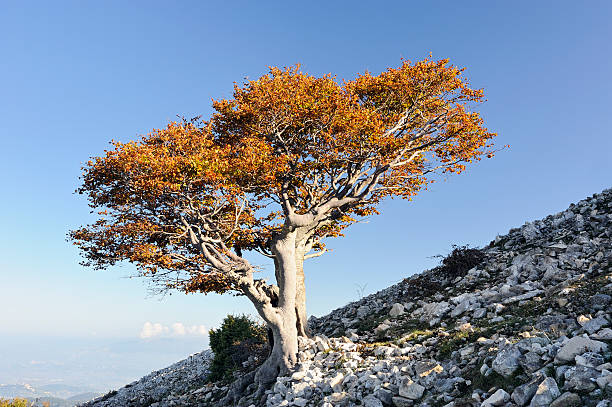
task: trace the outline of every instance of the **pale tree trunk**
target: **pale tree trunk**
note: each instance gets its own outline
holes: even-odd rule
[[[254,374],[247,375],[233,384],[221,404],[230,405],[239,405],[239,400],[245,393],[246,387],[251,383],[256,384],[256,389],[251,389],[257,399],[263,397],[265,392],[279,375],[287,375],[297,362],[298,346],[298,335],[296,305],[297,267],[296,268],[295,232],[287,232],[285,235],[275,241],[273,247],[273,252],[275,256],[275,268],[278,287],[278,301],[270,302],[264,304],[247,294],[254,304],[258,312],[272,331],[273,337],[272,349],[268,358],[258,369]]]
[[[305,280],[304,271],[304,259],[305,251],[303,245],[297,245],[295,258],[296,266],[296,278],[297,282],[296,289],[296,307],[297,323],[298,335],[304,337],[310,336],[310,332],[307,325],[306,298]]]
[[[304,261],[305,249],[302,244],[298,244],[295,250],[296,276],[296,297],[295,301],[296,305],[296,313],[297,319],[296,323],[299,336],[306,337],[310,336],[310,332],[307,325],[306,298],[305,280],[304,271]],[[275,275],[276,279],[279,284],[283,273],[279,266],[278,260],[275,257]]]

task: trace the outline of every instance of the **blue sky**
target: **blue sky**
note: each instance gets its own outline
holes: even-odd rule
[[[144,281],[126,278],[134,269],[128,265],[103,272],[82,269],[77,251],[64,240],[67,231],[91,220],[86,202],[72,192],[78,185],[81,164],[91,156],[102,154],[111,139],[127,141],[181,116],[210,115],[211,98],[230,97],[233,82],[261,76],[269,66],[285,66],[301,63],[304,71],[318,75],[330,72],[344,79],[366,70],[376,73],[399,64],[401,59],[450,58],[452,63],[464,67],[473,87],[484,87],[488,102],[479,108],[489,128],[499,133],[497,144],[511,147],[469,169],[465,174],[435,184],[412,202],[390,200],[382,205],[383,214],[349,229],[345,239],[328,242],[334,252],[306,264],[309,313],[319,315],[358,298],[359,289],[372,293],[436,263],[431,256],[448,252],[452,244],[483,245],[508,229],[563,209],[570,203],[612,186],[611,77],[612,3],[607,1],[575,2],[566,1],[358,2],[197,2],[112,1],[4,2],[0,6],[0,138],[0,184],[3,192],[0,201],[0,335],[27,354],[37,338],[73,338],[115,341],[151,341],[140,337],[145,322],[162,325],[160,335],[188,353],[206,345],[206,336],[172,330],[172,325],[215,327],[228,312],[251,312],[246,300],[230,297],[173,294],[164,298],[148,296]],[[15,340],[26,335],[31,341]]]

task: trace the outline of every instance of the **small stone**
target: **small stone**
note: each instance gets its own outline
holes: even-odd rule
[[[590,334],[592,334],[598,331],[602,328],[609,325],[609,323],[606,318],[602,316],[598,316],[598,317],[590,320],[583,325],[584,330],[588,332]]]
[[[329,401],[335,403],[341,402],[342,401],[346,398],[347,394],[348,393],[342,392],[333,392],[329,397]]]
[[[486,407],[501,406],[510,400],[510,396],[507,392],[502,389],[499,389],[489,397],[482,402],[481,407]]]
[[[338,372],[329,382],[330,387],[335,391],[333,392],[340,392],[342,389],[342,382],[344,378],[344,374],[340,372]]]
[[[511,396],[512,400],[519,406],[526,406],[535,394],[540,383],[544,380],[544,376],[540,374],[535,377],[535,378],[528,382],[515,388]]]
[[[461,332],[473,332],[474,330],[472,326],[469,322],[467,322],[465,323],[460,324],[457,326],[457,330]]]
[[[581,315],[577,317],[577,321],[580,326],[584,326],[587,322],[591,320],[591,318],[587,316],[583,315]]]
[[[470,308],[471,303],[469,299],[465,299],[456,306],[451,313],[451,317],[456,317],[460,315],[466,311]]]
[[[530,403],[529,407],[548,407],[553,400],[560,396],[560,392],[557,385],[554,379],[550,378],[546,378],[538,387],[535,394]]]
[[[557,302],[559,306],[560,307],[564,307],[568,304],[568,300],[565,298],[559,298],[558,297]]]
[[[587,352],[581,355],[577,355],[575,358],[576,365],[580,365],[588,367],[595,368],[604,363],[604,357],[599,354],[591,352]]]
[[[612,329],[608,328],[603,328],[595,334],[591,335],[592,338],[599,340],[612,340]]]
[[[379,400],[383,402],[383,404],[387,405],[391,405],[392,404],[393,392],[389,390],[381,388],[379,388],[374,392],[374,396]]]
[[[568,370],[565,374],[566,381],[565,382],[564,389],[580,392],[589,392],[593,390],[597,387],[595,380],[599,375],[598,371],[592,368],[585,366],[577,366]]]
[[[383,403],[377,398],[372,395],[368,395],[362,400],[363,404],[364,407],[383,407]]]
[[[487,312],[486,308],[479,308],[474,311],[473,316],[474,319],[479,319],[484,317],[485,315],[486,317]]]
[[[505,377],[509,376],[517,370],[519,366],[519,359],[521,356],[520,350],[513,346],[511,346],[506,348],[499,351],[497,355],[492,364],[492,367],[496,372]]]
[[[367,315],[371,312],[370,307],[369,307],[366,305],[361,305],[356,311],[357,316],[358,318],[362,318]]]
[[[392,317],[396,317],[401,315],[404,314],[404,307],[403,305],[399,303],[395,303],[391,308],[389,315]]]
[[[569,392],[565,392],[559,397],[553,401],[550,405],[550,407],[578,407],[582,406],[582,402],[580,398],[577,394]]]
[[[612,387],[612,374],[607,374],[609,375],[603,375],[595,380],[598,386],[602,389],[605,389],[607,385],[608,386]]]
[[[307,399],[298,397],[293,400],[293,405],[300,407],[304,407],[307,405],[308,401]]]
[[[397,396],[392,398],[392,402],[395,407],[410,407],[414,406],[414,402],[412,400],[399,396]]]
[[[574,360],[575,356],[582,354],[588,351],[595,352],[601,352],[608,349],[608,347],[605,343],[580,336],[576,336],[568,340],[561,348],[558,352],[555,358],[555,362],[564,363],[569,362]]]
[[[401,383],[399,389],[399,395],[407,398],[412,400],[416,400],[420,399],[423,395],[425,388],[417,383],[413,382],[410,378],[404,378]]]
[[[294,372],[291,377],[292,380],[300,381],[301,380],[306,376],[306,372],[304,371],[296,371],[298,372]]]
[[[534,372],[540,368],[542,363],[540,355],[532,351],[530,351],[519,357],[519,364],[525,371],[529,373]]]

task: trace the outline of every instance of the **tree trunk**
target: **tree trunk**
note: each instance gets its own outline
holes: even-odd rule
[[[295,232],[291,232],[275,242],[274,247],[276,276],[279,289],[278,304],[274,311],[274,315],[262,315],[273,332],[273,341],[271,353],[269,357],[260,368],[255,377],[255,381],[259,386],[259,391],[266,388],[278,375],[286,374],[297,363],[298,344],[297,339],[298,335],[296,307],[297,266],[296,268]]]
[[[307,325],[306,298],[305,280],[304,271],[304,248],[300,246],[296,250],[296,276],[297,280],[296,293],[296,307],[297,323],[298,335],[304,337],[310,336],[310,332]]]
[[[273,340],[272,349],[268,358],[258,369],[253,376],[246,377],[233,383],[226,397],[221,403],[225,405],[239,405],[238,401],[245,393],[250,382],[256,385],[255,400],[261,399],[265,392],[278,376],[287,374],[297,362],[298,344],[298,317],[296,311],[297,275],[295,237],[295,232],[288,232],[284,237],[276,240],[273,246],[275,257],[275,272],[279,289],[278,298],[278,303],[273,306],[269,303],[265,305],[256,301],[250,297],[260,315],[266,322],[272,332]]]
[[[296,275],[296,308],[295,308],[297,319],[296,323],[299,336],[306,337],[310,336],[310,332],[307,325],[306,298],[305,280],[304,271],[304,247],[299,244],[295,251]],[[283,278],[283,272],[280,268],[278,260],[275,257],[274,261],[275,267],[275,276],[278,284],[280,285]]]

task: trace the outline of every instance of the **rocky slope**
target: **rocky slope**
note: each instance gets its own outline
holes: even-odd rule
[[[268,406],[437,406],[456,407],[479,406],[586,406],[611,407],[612,392],[612,190],[607,190],[571,206],[565,211],[525,225],[497,238],[469,260],[477,263],[473,268],[439,267],[411,277],[387,289],[336,310],[324,317],[309,320],[314,338],[300,341],[300,362],[290,377],[279,377],[263,402]],[[202,384],[205,367],[186,364],[167,373],[173,378],[165,381],[158,372],[87,406],[132,406],[213,405],[226,389],[220,384]],[[258,400],[250,400],[244,405],[257,404]]]
[[[213,356],[210,350],[205,351],[195,354],[166,368],[153,372],[137,381],[131,383],[116,391],[112,391],[101,397],[80,406],[112,407],[149,406],[153,407],[191,405],[188,401],[192,393],[197,397],[206,382],[206,378],[209,372],[208,368]]]

